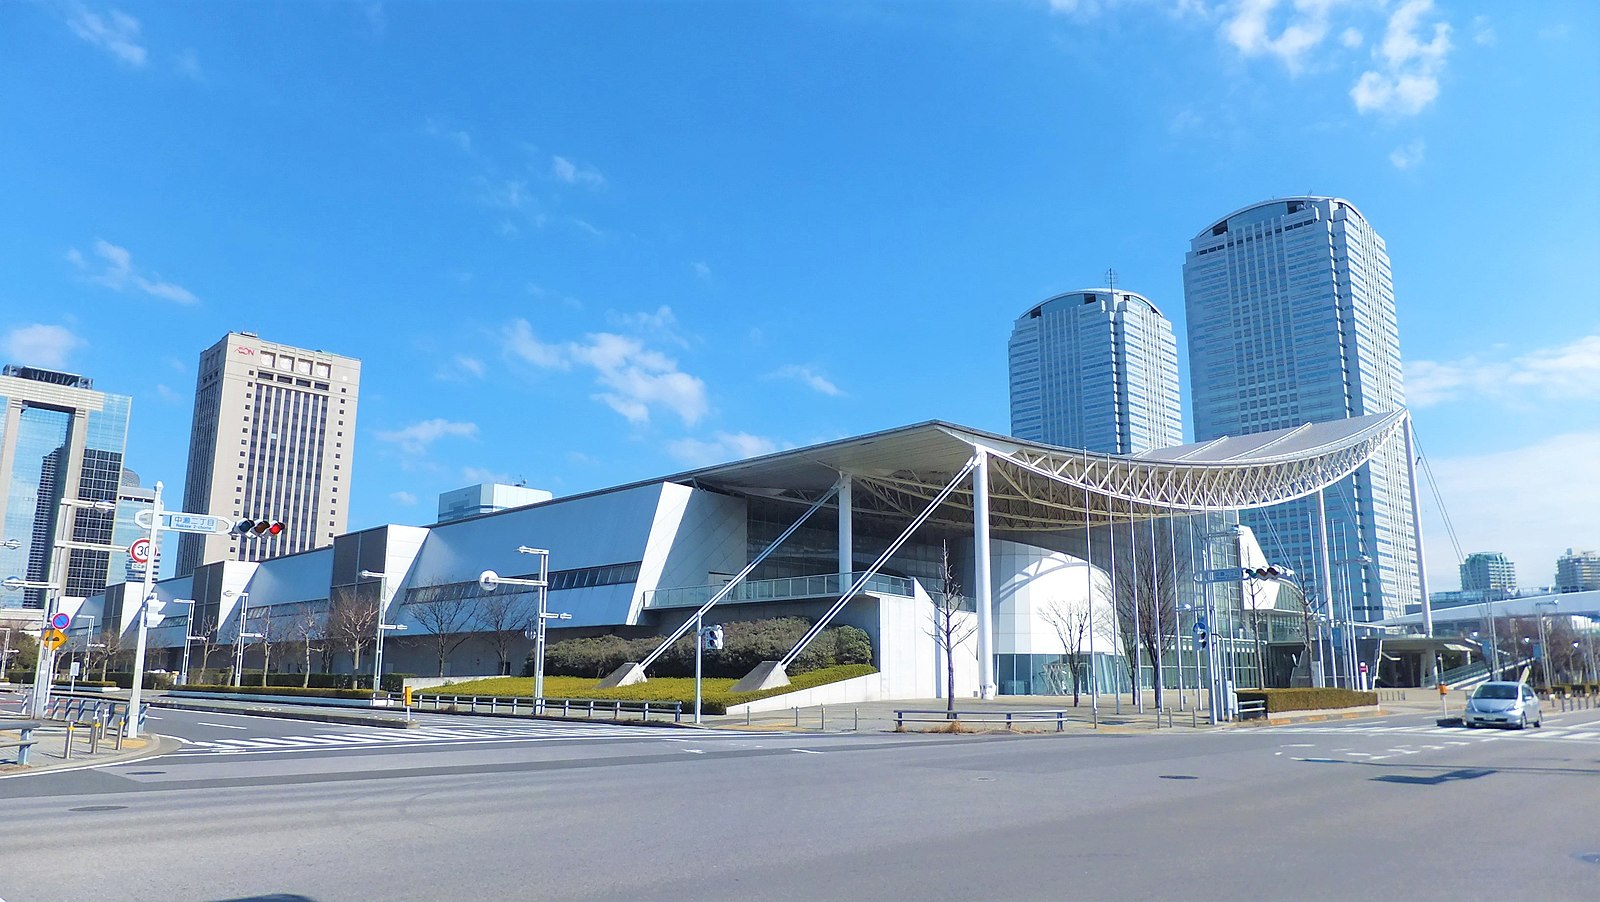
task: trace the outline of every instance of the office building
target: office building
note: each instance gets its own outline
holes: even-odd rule
[[[1600,554],[1592,550],[1576,551],[1572,548],[1568,548],[1565,554],[1558,558],[1555,591],[1559,593],[1600,590]]]
[[[511,485],[492,483],[484,483],[439,494],[437,522],[441,523],[551,500],[554,496],[551,492],[522,485]]]
[[[230,333],[200,356],[182,510],[234,519],[250,518],[282,521],[287,528],[279,535],[241,540],[237,536],[185,534],[179,543],[177,575],[187,575],[203,564],[226,560],[255,561],[325,546],[345,530],[361,363],[351,358],[269,342],[250,332]]]
[[[1028,440],[1107,453],[1130,454],[1181,444],[1183,436],[1176,343],[1170,321],[1147,299],[1135,293],[1109,288],[1068,291],[1034,306],[1015,321],[1008,347],[1012,435]]]
[[[1478,591],[1484,593],[1484,597],[1492,599],[1505,598],[1516,594],[1517,585],[1514,564],[1499,552],[1478,552],[1470,554],[1460,566],[1461,590],[1466,591]]]
[[[1218,219],[1192,239],[1184,267],[1194,438],[1199,441],[1395,411],[1405,403],[1390,265],[1384,241],[1352,203],[1338,198],[1305,196],[1261,202]],[[1320,530],[1315,496],[1245,516],[1269,554],[1307,576],[1315,592],[1333,596],[1336,616],[1364,622],[1402,614],[1407,604],[1422,602],[1408,454],[1403,444],[1391,446],[1324,494],[1325,513]]]
[[[148,536],[148,529],[138,526],[136,518],[142,510],[150,510],[154,503],[154,488],[141,486],[137,472],[124,468],[116,499],[117,503],[111,544],[120,550],[111,554],[108,583],[143,581],[146,566],[154,567],[156,575],[160,576],[161,549],[170,533],[158,533],[158,545],[150,550],[147,564],[133,560],[130,552],[135,542]]]
[[[91,507],[96,503],[115,504],[120,480],[132,399],[94,390],[92,380],[81,376],[32,367],[7,365],[0,374],[0,576],[20,576],[24,581],[60,585],[64,596],[82,599],[102,590],[107,583],[111,555],[105,551],[77,548],[64,555],[55,554],[57,541],[106,545],[113,539],[114,512]],[[39,588],[0,592],[0,606],[44,607],[46,591]]]

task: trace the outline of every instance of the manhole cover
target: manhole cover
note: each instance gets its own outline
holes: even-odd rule
[[[67,810],[74,812],[101,812],[123,810],[129,806],[115,805],[94,805],[71,808]]]
[[[1193,780],[1198,779],[1196,776],[1190,775],[1160,775],[1159,779],[1178,780]]]
[[[1600,853],[1581,853],[1574,856],[1581,861],[1592,864],[1600,864]]]

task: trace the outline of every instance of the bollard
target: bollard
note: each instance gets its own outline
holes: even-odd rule
[[[1098,727],[1098,708],[1095,704],[1091,706],[1092,718],[1092,727],[1097,730]]]
[[[793,710],[794,716],[794,725],[797,729],[800,725],[800,717],[799,708],[795,707]]]
[[[746,725],[749,726],[751,725],[751,710],[747,704],[746,709]]]
[[[99,751],[99,747],[102,724],[102,721],[97,720],[92,723],[89,745],[89,750],[91,755],[97,755]]]
[[[854,721],[853,732],[859,732],[859,709],[858,707],[854,709]]]
[[[826,711],[825,706],[819,706],[820,716],[820,723],[819,730],[826,733]]]
[[[69,760],[72,756],[74,737],[74,731],[75,723],[69,720],[66,724],[65,737],[65,742],[63,756],[63,760]]]
[[[1198,704],[1191,709],[1191,726],[1196,729],[1198,728]]]

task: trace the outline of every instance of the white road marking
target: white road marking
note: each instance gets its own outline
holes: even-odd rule
[[[820,751],[807,749],[794,748],[789,750],[799,753],[817,755],[824,754]]]
[[[219,728],[241,730],[249,729],[243,726],[222,724],[203,722],[197,722],[197,725]]]

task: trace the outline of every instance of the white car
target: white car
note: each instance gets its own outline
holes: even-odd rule
[[[1478,687],[1468,699],[1462,717],[1464,725],[1469,728],[1480,726],[1500,726],[1510,728],[1524,729],[1531,723],[1536,727],[1542,727],[1542,711],[1538,697],[1526,683],[1501,681],[1484,683]]]

